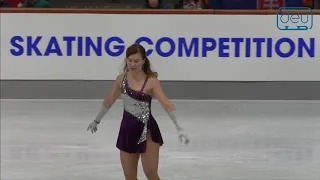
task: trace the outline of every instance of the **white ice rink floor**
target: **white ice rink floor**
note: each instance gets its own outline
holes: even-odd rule
[[[320,180],[320,102],[266,102],[256,101],[252,102],[232,101],[174,101],[180,117],[180,121],[189,134],[192,143],[187,146],[179,145],[174,126],[164,111],[157,102],[153,103],[153,113],[160,127],[164,140],[164,144],[161,148],[159,173],[162,180]],[[121,101],[115,103],[98,128],[98,133],[92,134],[86,131],[87,126],[93,120],[99,109],[102,101],[68,100],[1,100],[1,180],[124,180],[119,157],[119,153],[115,146],[122,114]],[[145,179],[140,162],[139,163],[139,180]]]

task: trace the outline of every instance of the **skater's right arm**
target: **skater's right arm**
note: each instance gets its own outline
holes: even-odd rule
[[[123,77],[124,74],[120,74],[116,79],[114,83],[113,87],[111,91],[104,100],[101,106],[101,108],[94,121],[95,122],[98,124],[100,123],[102,119],[109,110],[113,104],[119,97],[121,94],[121,84]]]
[[[123,78],[123,74],[119,74],[114,83],[113,87],[111,91],[104,100],[103,103],[103,105],[107,108],[111,108],[111,107],[116,100],[118,99],[121,94],[121,83]]]

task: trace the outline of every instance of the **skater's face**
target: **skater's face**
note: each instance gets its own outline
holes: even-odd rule
[[[141,53],[135,53],[137,54],[133,54],[129,56],[126,60],[127,67],[129,71],[134,71],[134,72],[138,71],[142,71],[143,70],[144,60],[140,54]]]

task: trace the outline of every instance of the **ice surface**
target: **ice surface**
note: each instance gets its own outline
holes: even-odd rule
[[[191,145],[179,145],[174,126],[159,104],[155,102],[152,111],[160,127],[164,140],[164,145],[161,150],[159,173],[162,180],[320,180],[320,103],[314,102],[275,102],[189,101],[174,102],[179,113],[180,121],[187,131],[191,139]],[[1,100],[1,180],[124,180],[119,157],[119,153],[115,146],[121,118],[122,108],[121,101],[115,103],[98,128],[98,133],[92,134],[86,131],[88,125],[96,115],[100,107],[101,101],[41,100]],[[139,180],[146,179],[139,161]]]

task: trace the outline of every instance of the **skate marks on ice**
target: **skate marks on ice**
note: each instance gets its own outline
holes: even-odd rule
[[[180,118],[191,139],[189,146],[179,145],[175,130],[172,123],[158,104],[154,104],[153,114],[156,118],[164,137],[165,143],[161,150],[159,170],[162,179],[193,180],[312,180],[319,180],[320,173],[320,115],[317,110],[320,104],[304,104],[299,108],[299,104],[287,105],[282,104],[278,105],[262,104],[191,102],[179,102],[175,105],[180,111]],[[123,176],[118,151],[115,146],[122,111],[121,104],[117,102],[98,128],[98,133],[93,134],[86,132],[86,128],[90,121],[96,114],[100,106],[100,102],[56,101],[7,101],[3,100],[1,106],[1,179],[10,180],[75,180],[94,179],[123,180]],[[139,161],[139,179],[145,179],[141,166]],[[279,108],[284,109],[283,114]]]

